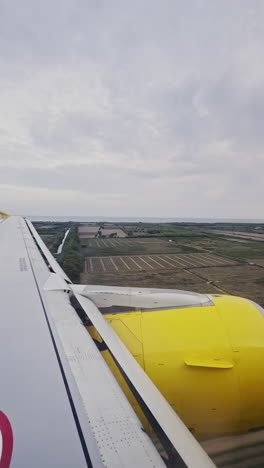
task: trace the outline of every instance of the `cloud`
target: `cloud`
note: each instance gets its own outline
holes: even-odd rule
[[[182,2],[144,0],[126,4],[122,1],[49,0],[40,4],[33,1],[3,0],[0,7],[0,174],[1,205],[8,211],[36,214],[87,214],[122,216],[263,217],[263,187],[261,175],[264,170],[262,121],[264,109],[263,87],[264,68],[262,59],[264,8],[262,0],[251,2],[244,0],[213,2],[209,0]]]

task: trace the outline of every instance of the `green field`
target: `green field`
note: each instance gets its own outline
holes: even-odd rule
[[[61,254],[55,257],[70,278],[76,283],[110,285],[146,287],[158,287],[182,289],[200,292],[238,294],[264,305],[264,242],[254,240],[225,237],[219,232],[207,232],[213,228],[211,224],[204,225],[176,224],[153,225],[140,223],[131,225],[121,224],[110,226],[125,230],[129,236],[125,238],[100,238],[78,239],[78,223],[37,223],[36,228],[52,253],[56,252],[67,228],[72,227]],[[150,271],[134,271],[130,270],[120,271],[85,271],[86,260],[90,257],[103,257],[153,255],[188,254],[199,253],[205,256],[212,254],[239,261],[236,265],[231,264],[226,266],[219,265],[196,268],[173,269],[169,267]],[[244,226],[228,224],[216,224],[214,228],[232,231],[238,229],[242,232]],[[244,232],[256,232],[256,225],[245,225]],[[105,265],[111,260],[104,258]]]
[[[249,240],[241,242],[241,240],[231,240],[221,237],[217,235],[208,235],[195,239],[191,237],[186,237],[183,242],[182,238],[177,237],[173,238],[179,245],[183,244],[189,246],[198,250],[207,250],[208,252],[233,258],[238,260],[245,261],[251,259],[264,258],[264,242]]]
[[[119,238],[117,239],[82,239],[80,242],[81,257],[100,256],[130,255],[169,253],[190,253],[196,250],[190,246],[179,245],[174,242],[169,242],[169,240],[153,238]]]
[[[73,223],[59,223],[35,222],[34,225],[40,236],[46,245],[53,254],[56,253],[58,248],[61,243],[65,233],[68,228],[72,226]]]

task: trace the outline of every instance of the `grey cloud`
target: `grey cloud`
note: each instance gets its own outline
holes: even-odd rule
[[[121,191],[125,191],[134,186],[139,174],[135,172],[121,171],[113,171],[113,168],[106,165],[104,168],[96,166],[90,168],[86,165],[81,165],[77,166],[72,166],[49,169],[41,169],[34,168],[30,169],[3,167],[1,169],[1,176],[5,183],[24,186],[39,187],[59,190],[64,189],[73,191],[88,192],[99,194],[103,191],[107,191],[109,193],[113,193]]]
[[[86,195],[103,192],[113,194],[128,193],[127,215],[147,215],[153,209],[156,215],[177,216],[243,216],[243,207],[238,201],[248,199],[257,211],[244,213],[245,217],[263,215],[259,199],[263,193],[261,175],[264,169],[262,124],[264,107],[263,89],[264,71],[262,64],[264,5],[262,0],[241,0],[214,2],[207,0],[183,2],[179,1],[137,0],[133,2],[99,0],[95,1],[75,0],[36,2],[32,0],[2,0],[0,7],[0,165],[2,183],[18,185],[28,190],[47,187],[58,192],[65,190],[79,191]],[[57,198],[57,211],[61,209],[61,199]],[[46,215],[51,207],[47,202]]]

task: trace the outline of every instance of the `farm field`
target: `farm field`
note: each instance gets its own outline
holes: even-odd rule
[[[85,260],[85,264],[84,271],[87,273],[95,273],[117,271],[117,272],[140,271],[149,271],[179,269],[188,268],[202,268],[214,266],[223,266],[237,264],[233,260],[229,260],[208,254],[196,254],[174,254],[166,255],[162,254],[158,255],[145,255],[98,257],[90,257]]]
[[[125,255],[165,253],[180,253],[195,252],[196,250],[190,246],[178,245],[174,242],[170,242],[166,239],[152,238],[120,238],[116,239],[81,239],[80,244],[81,252],[84,257],[89,256],[102,256]]]
[[[197,269],[196,272],[206,277],[207,281],[211,282],[227,293],[244,297],[246,297],[258,303],[264,307],[264,268],[260,268],[252,265],[238,265],[228,266],[223,268],[213,267],[206,269]]]
[[[233,238],[224,238],[217,233],[192,236],[188,232],[187,236],[171,236],[172,243],[168,238],[134,238],[107,240],[89,240],[85,246],[81,247],[82,251],[88,253],[81,278],[82,283],[123,286],[176,288],[205,293],[215,293],[239,295],[253,300],[264,306],[264,246],[263,242],[246,239],[235,239],[239,241],[235,243]]]
[[[168,268],[153,270],[143,270],[118,271],[114,270],[102,271],[85,272],[81,274],[81,282],[85,284],[95,284],[119,286],[144,287],[171,288],[214,294],[218,293],[236,295],[248,298],[258,303],[264,307],[264,270],[255,266],[238,264],[233,265],[215,266],[196,268]]]
[[[117,272],[118,271],[95,273],[87,273],[85,272],[81,274],[81,284],[91,284],[115,286],[140,287],[165,288],[180,289],[191,291],[195,291],[203,293],[219,293],[219,290],[211,285],[208,285],[204,279],[190,273],[190,272],[183,269],[160,269],[162,270],[141,271]]]
[[[121,286],[142,287],[173,288],[212,294],[234,294],[249,298],[264,306],[264,244],[261,240],[264,225],[258,226],[250,225],[242,226],[234,224],[212,226],[208,224],[199,226],[187,224],[155,225],[137,223],[133,225],[133,231],[137,233],[137,237],[131,235],[121,238],[80,238],[77,233],[77,228],[82,227],[76,225],[76,235],[75,244],[67,242],[62,257],[58,259],[66,269],[64,259],[68,256],[70,260],[74,252],[76,259],[74,277],[73,281],[79,282],[79,273],[81,283]],[[50,224],[39,223],[37,227],[47,245],[55,251],[55,247],[68,225]],[[239,231],[248,235],[253,234],[259,236],[258,240],[224,236],[223,231],[236,235]],[[105,224],[103,228],[116,230],[120,227],[127,233],[132,226],[119,224],[118,226]],[[96,226],[82,226],[86,228],[90,228],[89,234],[94,236],[93,231]],[[71,275],[71,262],[67,267],[67,272]],[[175,235],[165,236],[169,232]],[[152,236],[150,231],[155,231]]]
[[[104,236],[108,236],[114,233],[116,233],[118,238],[128,237],[127,236],[127,235],[123,230],[119,229],[114,229],[116,228],[111,229],[107,228],[103,228],[101,231],[102,235]]]
[[[46,224],[42,222],[35,222],[34,225],[40,236],[46,245],[53,254],[56,254],[58,248],[63,239],[64,235],[68,228],[72,227],[72,223],[52,223]]]
[[[249,239],[259,241],[264,241],[264,234],[259,234],[247,232],[228,231],[220,230],[207,230],[203,232],[209,233],[218,234],[225,236],[232,237],[236,237],[244,239]]]
[[[182,236],[191,235],[195,236],[196,234],[191,227],[190,229],[185,225],[181,225],[181,223],[162,223],[158,224],[152,223],[133,223],[131,224],[125,224],[122,226],[126,232],[131,233],[135,236],[155,237]]]
[[[261,241],[245,240],[241,241],[239,238],[237,243],[232,239],[219,238],[217,235],[206,236],[197,238],[193,238],[187,237],[183,240],[177,239],[176,237],[175,241],[180,245],[184,245],[195,249],[201,251],[206,251],[214,254],[232,258],[242,261],[248,261],[249,259],[253,259],[264,258],[264,243],[260,242]]]
[[[102,236],[108,236],[112,234],[116,234],[118,238],[119,237],[124,238],[122,237],[127,237],[127,234],[122,230],[118,228],[102,228],[100,229],[100,225],[96,225],[90,226],[82,225],[78,227],[78,235],[80,240],[84,239],[95,238],[99,231],[100,230]]]
[[[259,258],[257,259],[251,259],[249,262],[252,264],[263,267],[264,269],[264,258]]]
[[[79,226],[78,229],[78,233],[79,239],[85,238],[83,239],[90,238],[94,238],[97,233],[98,233],[99,227],[97,226]]]

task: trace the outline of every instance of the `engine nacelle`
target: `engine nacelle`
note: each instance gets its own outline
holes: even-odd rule
[[[264,426],[264,312],[262,308],[251,301],[239,297],[211,295],[211,305],[180,307],[149,311],[133,311],[104,315],[119,336],[187,426],[199,438],[211,436],[243,432]],[[110,358],[106,356],[110,366],[116,374],[118,372]],[[135,399],[130,395],[130,400],[137,410]],[[119,376],[119,379],[127,394],[123,379]]]

